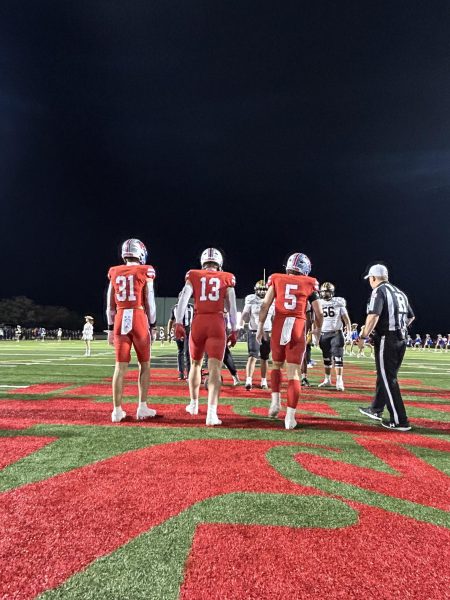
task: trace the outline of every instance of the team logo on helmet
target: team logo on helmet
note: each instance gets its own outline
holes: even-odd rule
[[[121,255],[124,260],[127,258],[137,258],[141,264],[145,264],[147,260],[147,250],[145,246],[139,239],[132,238],[127,240],[122,244],[122,248]]]
[[[254,287],[255,293],[259,298],[264,298],[268,288],[267,285],[264,280],[258,280],[255,285]]]
[[[290,270],[303,275],[308,275],[311,270],[311,262],[309,258],[305,254],[301,253],[296,253],[291,255],[288,259],[286,266],[286,270]]]
[[[223,264],[223,259],[222,255],[220,251],[214,248],[207,248],[202,252],[200,260],[202,268],[203,268],[205,264],[209,263],[213,263],[217,265],[220,270]]]
[[[331,299],[334,295],[335,291],[335,287],[332,283],[328,282],[324,282],[320,287],[320,297],[326,300],[327,300]]]

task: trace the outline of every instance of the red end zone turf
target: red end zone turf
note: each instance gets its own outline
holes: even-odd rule
[[[358,525],[333,530],[315,529],[293,529],[273,527],[207,524],[197,528],[180,596],[181,600],[264,599],[368,599],[391,600],[395,598],[415,600],[442,600],[449,597],[446,578],[441,575],[448,572],[448,556],[442,551],[450,542],[448,531],[374,508],[352,504],[359,512]],[[417,551],[426,547],[426,552]]]
[[[360,392],[373,389],[373,376],[357,367],[350,368],[346,391],[303,389],[297,416],[299,431],[284,431],[284,407],[277,420],[266,418],[271,393],[257,388],[247,393],[242,386],[233,389],[226,374],[219,411],[224,426],[215,429],[205,428],[206,390],[201,391],[200,415],[193,417],[184,411],[188,398],[187,382],[177,382],[174,370],[153,370],[149,403],[160,415],[145,422],[136,422],[137,371],[128,372],[124,408],[130,417],[123,423],[111,425],[111,383],[106,379],[70,390],[71,383],[43,384],[11,391],[15,394],[35,394],[37,398],[20,400],[5,394],[0,404],[0,427],[7,437],[0,437],[0,466],[11,489],[0,494],[0,598],[30,599],[78,574],[86,581],[96,558],[108,556],[146,532],[152,532],[206,502],[235,492],[258,493],[257,514],[262,508],[258,494],[278,494],[337,499],[357,511],[357,522],[326,530],[317,516],[317,527],[259,525],[243,520],[239,524],[199,523],[193,535],[192,546],[182,563],[185,569],[178,597],[188,600],[346,598],[373,600],[398,598],[442,600],[449,590],[448,558],[444,549],[450,545],[450,519],[443,526],[445,511],[450,510],[449,479],[445,466],[450,446],[442,434],[450,430],[450,424],[445,419],[450,409],[450,393],[422,386],[415,380],[409,380],[415,391],[404,390],[416,399],[406,404],[422,416],[410,418],[416,430],[407,434],[385,430],[358,414],[356,403],[368,403],[371,396]],[[114,441],[117,455],[106,459],[86,459],[81,467],[75,461],[89,455],[90,444],[107,452],[109,435]],[[71,454],[65,458],[70,470],[58,469],[58,459],[67,441]],[[93,575],[91,597],[102,597],[103,589]],[[139,580],[148,598],[152,594],[151,577]],[[105,597],[124,598],[120,577],[113,594]],[[140,435],[138,443],[149,446],[134,450],[133,438]],[[61,438],[54,438],[54,425],[61,425]],[[192,432],[196,439],[172,441]],[[25,431],[37,425],[42,436]],[[71,600],[73,593],[64,589],[62,597]],[[75,446],[81,431],[86,436]]]

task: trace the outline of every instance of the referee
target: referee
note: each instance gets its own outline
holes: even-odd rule
[[[369,279],[372,292],[368,306],[366,321],[361,331],[360,344],[373,332],[377,376],[375,396],[371,405],[367,408],[359,407],[359,411],[366,416],[381,422],[382,426],[392,430],[403,431],[408,431],[412,428],[407,417],[398,382],[397,375],[404,357],[407,341],[407,328],[415,318],[407,297],[400,289],[390,283],[388,279],[388,270],[384,265],[376,264],[371,267],[365,279]],[[386,405],[390,415],[390,422],[382,421],[382,414]]]
[[[183,323],[186,333],[185,337],[181,340],[176,339],[177,349],[178,380],[183,380],[187,378],[189,374],[190,366],[189,335],[193,317],[194,310],[192,305],[188,303],[183,319]],[[176,321],[175,316],[175,312],[178,305],[177,303],[173,308],[167,327],[167,336],[170,341],[170,334],[172,327]]]

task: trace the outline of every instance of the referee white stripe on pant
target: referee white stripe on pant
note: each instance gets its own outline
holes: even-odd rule
[[[399,424],[399,420],[393,398],[386,375],[385,367],[384,363],[385,341],[385,336],[381,336],[380,351],[379,357],[381,374],[386,390],[395,424]]]

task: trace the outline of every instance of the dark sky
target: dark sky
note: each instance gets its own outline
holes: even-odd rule
[[[268,272],[279,270],[287,254],[298,250],[308,253],[319,281],[331,280],[348,300],[352,315],[361,319],[369,287],[360,278],[369,262],[383,260],[391,268],[391,279],[407,292],[418,315],[417,330],[450,330],[447,305],[450,294],[448,223],[450,219],[450,10],[449,1],[305,2],[157,0],[5,1],[0,6],[0,182],[2,271],[0,297],[24,294],[41,303],[63,304],[80,311],[101,312],[107,268],[117,261],[119,244],[128,237],[138,237],[148,245],[150,260],[157,270],[158,295],[175,295],[182,286],[185,270],[195,265],[202,248],[212,244],[225,250],[227,269],[236,273],[238,297],[249,293],[265,266]]]

